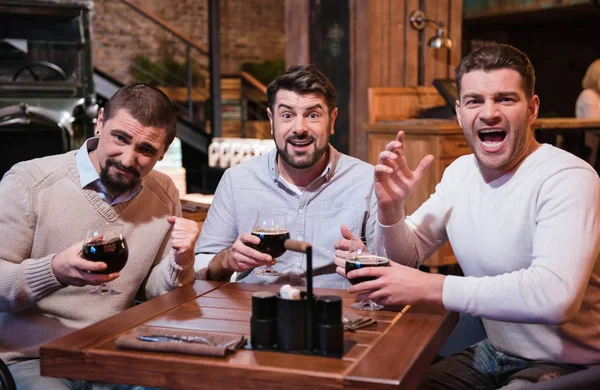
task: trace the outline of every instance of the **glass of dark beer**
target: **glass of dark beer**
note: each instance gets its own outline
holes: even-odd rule
[[[381,241],[377,241],[373,243],[369,243],[363,238],[355,237],[350,240],[348,256],[346,260],[345,268],[346,276],[350,271],[366,267],[376,267],[389,266],[389,261],[386,255]],[[383,306],[369,299],[352,304],[351,307],[356,310],[368,311],[379,310],[383,308]],[[356,284],[377,279],[374,277],[360,277],[356,278],[348,278],[351,284]]]
[[[284,244],[285,240],[289,239],[290,235],[286,223],[286,214],[280,213],[259,212],[253,228],[251,234],[260,238],[261,242],[256,245],[251,246],[260,252],[270,254],[274,259],[283,255],[286,251]],[[269,266],[255,270],[256,275],[281,276],[282,273]]]
[[[123,228],[121,224],[117,223],[108,223],[99,227],[89,230],[85,242],[83,246],[82,255],[86,260],[97,262],[104,262],[107,266],[106,270],[95,272],[101,274],[109,274],[121,271],[126,264],[128,257],[128,249],[126,241],[123,235]],[[97,290],[93,290],[93,294],[104,295],[116,295],[122,293],[111,288],[110,283],[102,283]]]

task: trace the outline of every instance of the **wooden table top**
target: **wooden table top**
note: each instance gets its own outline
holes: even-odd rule
[[[458,314],[441,309],[425,307],[406,307],[402,311],[352,312],[376,318],[378,324],[352,332],[344,332],[344,338],[357,342],[341,359],[316,356],[241,349],[225,358],[204,357],[170,353],[122,350],[116,348],[115,340],[119,335],[140,325],[176,329],[189,329],[246,335],[250,335],[251,294],[256,291],[277,291],[279,286],[197,281],[57,340],[41,348],[41,375],[176,389],[205,389],[218,387],[311,389],[320,388],[354,388],[375,389],[397,387],[411,389],[417,386],[424,372],[458,321]],[[351,310],[349,306],[355,298],[343,290],[315,289],[315,295],[338,295],[343,298],[344,310]]]

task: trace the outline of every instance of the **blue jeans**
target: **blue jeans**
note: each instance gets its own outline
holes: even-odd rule
[[[141,390],[145,387],[95,382],[90,382],[79,380],[75,380],[40,376],[40,363],[39,359],[32,359],[9,365],[9,369],[14,379],[18,390]]]
[[[461,352],[450,356],[429,367],[424,379],[418,389],[474,389],[485,390],[492,389],[515,390],[524,388],[534,383],[554,378],[587,368],[582,365],[564,364],[529,360],[510,356],[493,348],[486,339]]]

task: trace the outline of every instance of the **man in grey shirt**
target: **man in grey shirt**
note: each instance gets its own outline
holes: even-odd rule
[[[209,264],[198,272],[197,278],[212,280],[228,280],[234,272],[238,272],[237,280],[241,282],[271,284],[300,283],[306,271],[306,260],[303,254],[288,251],[276,259],[251,247],[260,243],[260,238],[251,234],[258,212],[286,213],[287,225],[291,239],[310,242],[313,246],[313,271],[315,287],[344,288],[348,287],[348,281],[335,272],[336,241],[355,235],[364,235],[367,241],[374,238],[376,219],[376,198],[373,193],[373,166],[364,162],[338,152],[329,142],[338,112],[335,89],[329,80],[313,66],[293,66],[267,87],[268,107],[267,111],[271,124],[271,130],[276,146],[270,153],[254,158],[227,170],[219,183],[199,240],[196,246],[197,262],[208,255],[214,255]],[[255,272],[270,264],[280,275],[262,274]]]

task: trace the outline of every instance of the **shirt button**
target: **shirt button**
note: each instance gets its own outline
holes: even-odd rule
[[[301,267],[300,266],[300,263],[295,263],[294,267],[295,266],[297,268]]]
[[[299,209],[298,213],[301,214],[303,214],[303,209]]]
[[[302,241],[303,239],[304,238],[300,235],[298,235],[297,238],[298,241]]]

